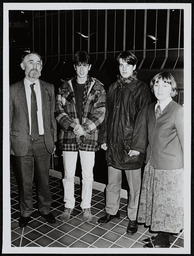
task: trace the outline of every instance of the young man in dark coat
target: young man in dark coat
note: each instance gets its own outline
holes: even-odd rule
[[[129,219],[129,223],[127,229],[127,233],[134,234],[139,229],[136,221],[141,181],[141,169],[144,159],[145,152],[147,144],[147,133],[146,116],[147,108],[151,100],[151,95],[149,87],[143,82],[137,79],[134,73],[136,68],[137,60],[136,56],[130,52],[126,51],[119,54],[117,58],[120,74],[116,82],[113,83],[110,87],[107,94],[107,105],[105,123],[105,132],[101,147],[106,150],[106,154],[108,167],[108,184],[106,188],[106,215],[98,219],[98,223],[108,223],[111,219],[120,217],[119,209],[120,199],[120,195],[122,180],[122,173],[125,172],[130,191],[129,192],[129,199],[127,209],[127,214]]]

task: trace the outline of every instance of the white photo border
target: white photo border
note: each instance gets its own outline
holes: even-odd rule
[[[191,65],[191,55],[191,13],[192,7],[190,3],[4,3],[3,6],[3,181],[2,179],[3,187],[3,238],[2,253],[19,254],[27,253],[50,254],[130,254],[186,254],[190,254],[191,244],[191,172]],[[72,248],[32,247],[11,247],[11,227],[10,182],[10,163],[9,140],[9,80],[9,16],[8,14],[10,10],[61,10],[68,9],[72,10],[81,9],[160,9],[184,9],[184,90],[184,108],[185,146],[184,160],[185,164],[185,198],[184,204],[185,208],[184,243],[184,248],[166,248],[162,249],[150,248],[152,249],[134,248],[123,249],[99,248]]]

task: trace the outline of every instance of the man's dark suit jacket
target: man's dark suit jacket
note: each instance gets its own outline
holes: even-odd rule
[[[25,93],[24,80],[22,80],[10,86],[10,154],[17,156],[26,156],[30,143],[31,138],[30,135],[30,131],[28,111],[26,95]],[[53,85],[43,81],[39,79],[40,84],[42,103],[42,110],[44,130],[44,139],[47,150],[50,153],[52,153],[54,148],[54,143],[56,140],[56,121],[54,117],[55,102],[55,98],[54,87]]]

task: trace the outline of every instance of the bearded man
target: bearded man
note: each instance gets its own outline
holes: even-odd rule
[[[51,207],[52,199],[49,184],[49,179],[50,157],[54,150],[54,143],[56,140],[56,122],[54,117],[55,101],[54,86],[39,79],[41,75],[42,65],[42,58],[38,53],[32,52],[23,56],[20,66],[25,73],[24,79],[10,86],[10,153],[14,162],[14,169],[18,183],[20,206],[20,210],[19,227],[25,227],[28,223],[33,210],[33,200],[32,187],[35,180],[37,194],[38,208],[40,215],[44,217],[47,222],[52,223],[56,222],[55,218],[51,212]]]

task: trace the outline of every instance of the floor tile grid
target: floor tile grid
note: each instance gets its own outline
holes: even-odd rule
[[[29,233],[27,232],[25,232],[25,235]],[[12,201],[12,207],[14,205]],[[19,215],[19,211],[16,210],[18,213]],[[72,230],[74,228],[72,225]],[[53,232],[54,230],[52,226]],[[44,225],[44,223],[41,224]],[[40,224],[39,226],[41,227]],[[13,210],[13,207],[12,208]],[[57,228],[56,227],[56,229],[57,229]],[[19,230],[19,229],[18,228],[18,230]],[[30,233],[30,230],[29,231]],[[19,233],[20,233],[20,232],[19,231]]]
[[[76,227],[71,226],[73,227],[72,228],[71,232],[75,229],[80,228],[78,227],[82,224],[80,223],[81,224]],[[29,232],[25,232],[25,236],[26,235],[31,231],[29,229]],[[52,227],[54,232],[55,229],[58,229],[58,227],[54,228]],[[109,231],[108,231],[103,235],[105,236]],[[36,245],[36,241],[33,241],[33,245],[35,243]],[[95,203],[94,204],[92,207],[95,208]],[[96,204],[99,204],[99,200],[97,203],[96,201]],[[82,237],[78,238],[80,239],[76,239],[79,240],[82,238]],[[95,229],[96,226],[95,225],[93,229]],[[79,214],[78,216],[75,217],[79,218]],[[42,227],[44,224],[45,223],[42,223]],[[103,201],[103,198],[100,200]],[[51,244],[55,242],[53,240],[53,242]],[[92,246],[90,245],[88,244],[88,246]],[[84,236],[86,234],[82,235]],[[114,227],[116,226],[115,224]],[[101,211],[103,211],[102,209]],[[46,234],[45,236],[47,236]],[[100,192],[99,193],[100,195]],[[81,217],[80,218],[81,220]],[[119,226],[119,223],[118,224]],[[90,231],[91,233],[91,230]],[[71,247],[71,244],[70,245]]]
[[[97,244],[98,240],[103,239],[108,242],[110,241],[108,240],[105,238],[104,238],[108,233],[112,231],[113,228],[112,226],[112,229],[107,229],[109,230],[104,229],[101,225],[101,229],[107,230],[104,232],[104,233],[102,237],[100,237],[96,240],[95,241],[94,243],[90,244],[90,246],[93,246],[96,242]],[[92,233],[93,230],[97,228],[96,227],[100,226],[100,224],[95,224],[97,225],[92,228],[94,229],[92,229],[87,233]],[[83,236],[78,239],[79,240],[81,240],[84,235],[85,237],[85,233]],[[118,223],[113,226],[115,227],[120,224]],[[116,242],[115,240],[112,244],[116,243]],[[77,216],[78,218],[80,217],[78,216]],[[120,239],[122,236],[119,238]],[[95,207],[94,205],[93,207]],[[78,227],[79,229],[79,226]]]
[[[93,210],[94,209],[96,204],[100,204],[98,203],[102,202],[104,206],[104,204],[104,197],[102,192],[97,192],[97,195],[100,195],[98,196],[103,198],[95,204],[95,202],[92,206]],[[173,247],[178,239],[181,237],[182,233],[180,233],[174,240],[171,245],[171,247]],[[141,235],[138,240],[141,241],[141,239],[148,231],[149,233],[148,229],[145,229],[145,230]],[[99,213],[104,211],[104,207],[103,208],[101,211],[99,211],[98,215],[100,215]],[[136,242],[136,241],[130,246],[132,247]],[[126,202],[124,202],[124,206],[122,207],[127,207],[125,206]],[[94,197],[93,195],[92,199],[94,200],[95,195]],[[123,236],[126,234],[121,235]],[[111,231],[110,229],[109,231]],[[119,223],[118,224],[119,226]],[[104,235],[105,237],[105,234]]]
[[[126,236],[133,240],[134,238],[135,240],[135,242],[129,247],[133,247],[136,243],[141,243],[139,244],[145,245],[141,242],[144,238],[148,237],[153,236],[153,233],[150,233],[149,228],[145,228],[144,225],[138,225],[138,232],[132,236],[129,235],[125,233],[121,236],[124,237]],[[169,247],[173,247],[180,248],[184,246],[183,244],[184,240],[184,231],[181,231],[178,235],[174,235],[172,239],[171,237],[171,246]],[[128,221],[127,217],[123,218]],[[126,213],[126,209],[124,209],[124,213]],[[124,228],[125,227],[127,226],[125,222]],[[139,237],[135,235],[138,234],[139,236]],[[126,206],[123,207],[126,208]],[[122,223],[117,223],[120,224]]]
[[[103,239],[106,241],[108,242],[106,243],[111,242],[105,238],[103,237],[107,236],[105,235],[111,232],[111,229],[107,230],[106,230],[103,235],[103,236],[96,239],[92,244],[88,244],[89,248],[90,247],[92,246],[92,248],[94,244],[98,242],[98,240]],[[86,232],[84,231],[86,230],[82,230],[85,232],[83,235],[78,238],[77,237],[77,241],[82,240],[82,238],[88,234],[90,234],[91,236],[92,231],[97,228],[96,227],[95,225],[89,232]],[[67,233],[68,234],[71,236],[72,235],[68,233],[72,233],[74,231],[72,230]],[[73,229],[76,231],[77,231],[78,228],[79,230],[79,226]],[[114,245],[117,241],[116,239],[111,245]],[[124,235],[124,234],[120,236],[118,240],[122,238]],[[70,247],[74,244],[74,242],[71,244],[69,244],[69,248]],[[92,235],[95,236],[93,233]],[[103,229],[103,227],[100,228]],[[72,237],[74,237],[73,235]]]
[[[28,227],[25,227],[25,229],[24,236],[26,237],[29,235],[27,234],[32,234],[32,232],[38,232],[42,237],[43,235],[45,239],[46,238],[50,239],[50,233],[54,233],[56,230],[57,232],[60,225],[64,225],[62,223],[58,222],[58,224],[55,228],[52,224],[52,226],[47,223],[39,221],[39,225],[35,228],[31,228],[30,226],[32,222],[34,222],[33,218],[31,222],[30,221]],[[41,231],[40,233],[39,231],[41,228],[46,226],[48,230],[44,235]],[[13,232],[17,232],[19,236],[20,234],[21,236],[22,229],[18,227],[16,230],[12,231]],[[39,239],[41,237],[37,237],[37,238],[33,240],[33,244],[37,244],[35,245],[40,246],[38,243],[36,243]],[[52,240],[47,246],[57,241],[60,237],[59,236],[56,240],[56,238],[52,239]],[[75,227],[73,226],[71,226],[71,230],[75,229]],[[61,236],[67,235],[62,233],[61,232]],[[29,246],[32,244],[30,243],[25,246]],[[61,244],[62,247],[64,247],[64,244]],[[14,240],[12,240],[12,245],[14,242]],[[17,236],[16,241],[18,238]],[[40,219],[36,220],[37,221]]]
[[[103,193],[98,191],[94,191],[92,199],[93,200],[92,209],[97,211],[95,215],[98,216],[103,212],[104,212],[104,205],[98,212],[99,208],[99,203],[103,202],[102,203],[103,206],[104,204],[104,197]],[[76,199],[77,197],[77,200],[78,198],[77,205],[79,205],[80,199],[80,190],[78,185],[76,190],[75,188]],[[82,240],[81,239],[88,233],[89,235],[93,229],[94,230],[96,227],[101,225],[95,225],[91,231],[90,229],[90,232],[85,232],[85,234],[78,239],[78,237],[76,241]],[[49,245],[50,246],[52,246],[52,244],[56,244],[56,241],[58,242],[58,245],[60,245],[64,247],[64,244],[61,244],[60,241],[57,241],[61,238],[57,238],[59,239],[52,241]],[[120,238],[111,243],[109,247],[114,246],[118,240],[123,239],[121,238],[126,236],[125,235],[124,233]],[[90,244],[87,244],[91,247],[95,247],[94,244],[102,238],[99,237],[94,243]],[[70,226],[72,227],[71,231],[72,233],[72,230],[76,230],[77,227],[81,226],[81,222],[78,226]],[[118,223],[114,224],[114,227],[119,226],[122,222],[122,220],[121,219]],[[140,234],[138,241],[144,234],[146,234],[147,230],[145,230],[144,233]],[[53,225],[51,228],[53,231],[58,229],[59,225],[57,227],[53,229]],[[132,247],[137,241],[135,241],[129,246]],[[52,184],[50,185],[56,185],[56,183],[55,181],[50,183]],[[126,201],[123,205],[123,207],[121,205],[121,212],[125,205]],[[72,242],[69,246],[71,247],[76,242]],[[79,214],[72,218],[78,218],[79,220]],[[40,228],[42,226],[46,224],[43,222],[42,222],[41,226],[39,225]],[[114,234],[113,226],[111,230],[110,228],[109,231],[113,232]],[[38,239],[34,241],[30,244],[35,244]],[[108,233],[108,231],[102,236],[105,237]],[[62,198],[62,196],[61,194],[61,199],[59,195],[59,202]],[[61,206],[57,206],[55,210],[58,208],[61,208]],[[55,193],[56,197],[58,196],[58,193]],[[95,198],[98,198],[98,201],[95,201]],[[61,191],[61,187],[58,185],[57,186],[59,187]],[[82,211],[80,210],[76,210],[79,212],[81,212]],[[80,214],[80,222],[81,220],[81,213]],[[175,243],[178,238],[177,236],[177,239],[173,242]],[[60,184],[59,183],[59,181],[57,181],[57,184]],[[47,237],[47,234],[43,236]],[[76,238],[72,236],[72,240],[74,238]],[[104,239],[104,240],[108,242],[108,240]],[[98,207],[96,208],[95,206],[97,205]],[[30,233],[30,228],[29,231],[28,233]],[[14,186],[15,188],[16,190],[16,186]],[[16,206],[16,202],[15,200],[15,204]],[[55,190],[56,188],[56,186],[55,186]],[[58,211],[61,212],[61,211],[62,210]],[[69,234],[70,232],[70,231],[68,232]],[[39,246],[38,243],[37,246]],[[101,201],[100,199],[101,196]],[[68,235],[71,236],[70,234]],[[77,193],[78,191],[78,195]]]
[[[124,220],[120,220],[118,223],[114,223],[112,228],[108,229],[103,235],[102,237],[97,240],[104,238],[102,239],[105,239],[106,240],[104,237],[110,232],[117,234],[117,233],[113,231],[113,228],[116,229],[116,227],[120,225],[123,221]],[[100,201],[96,202],[96,204],[93,204],[92,207],[93,211],[95,209],[95,205],[100,203],[98,202]],[[118,240],[122,238],[125,234],[124,232],[123,235],[121,233],[119,238]],[[96,215],[100,215],[100,212],[103,212],[104,215],[104,211],[103,209]],[[115,240],[112,244],[114,244],[112,245],[116,244],[117,241]],[[93,230],[90,230],[90,234],[92,231]],[[135,242],[135,240],[133,244],[132,242],[132,246]],[[76,217],[79,218],[79,215]],[[99,223],[98,226],[100,226]],[[102,225],[101,228],[103,228]],[[125,226],[124,229],[126,228]],[[81,236],[80,239],[82,238]],[[96,240],[95,243],[97,242]],[[104,202],[103,203],[104,205]],[[95,230],[95,227],[94,228]],[[108,240],[107,241],[108,243]]]
[[[22,229],[19,227],[18,226],[18,219],[17,221],[15,220],[19,218],[20,213],[19,212],[18,197],[18,193],[15,192],[18,190],[17,185],[14,178],[12,176],[11,179],[11,199],[12,203],[11,208],[11,218],[12,232],[12,236],[13,238],[13,234],[18,234],[20,237],[22,233]],[[24,228],[24,236],[28,235],[28,234],[34,229],[29,226]],[[33,211],[31,219],[32,219],[29,223],[29,224],[33,222],[33,221],[37,219],[36,217],[34,218],[33,216],[35,211]],[[12,239],[12,246],[15,246],[14,243],[17,239],[18,241],[18,237],[16,237],[16,240]],[[36,204],[35,195],[33,195],[33,203]],[[44,223],[39,222],[39,226],[44,225]],[[15,199],[14,197],[15,194]],[[20,239],[21,241],[21,236]],[[17,216],[18,218],[16,218]]]
[[[114,230],[115,230],[117,226],[122,226],[125,230],[127,226],[126,223],[128,222],[127,217],[123,217],[121,216],[122,217],[121,219],[116,221],[112,221],[114,224],[112,228],[108,229],[106,233],[101,237],[106,240],[104,237],[110,232],[115,233],[113,234],[118,234]],[[124,215],[126,214],[126,201],[124,204],[123,202],[123,206],[121,202],[120,209],[121,215]],[[124,237],[126,237],[126,232],[122,233],[124,234],[120,234],[119,233],[120,237],[113,242],[112,245],[112,246],[118,243],[116,242]],[[133,241],[130,247],[132,247],[136,242],[131,235],[129,238],[132,242]],[[104,215],[104,209],[102,210],[98,213],[99,217],[101,214],[100,214],[102,211]],[[103,224],[98,224],[98,226],[103,226]],[[125,225],[122,225],[122,224],[125,220]],[[92,206],[95,208],[95,205]],[[122,213],[123,211],[123,214]]]
[[[62,244],[58,241],[59,237],[57,240],[55,240],[48,245],[49,246],[50,246],[57,241],[62,246],[64,247],[64,244]],[[130,245],[130,247],[134,247],[132,246],[138,241],[133,240],[135,241]],[[72,225],[72,228],[71,233],[72,231],[77,229],[77,227],[73,227]],[[110,230],[106,232],[103,236],[105,236],[108,232],[109,234],[109,231],[111,232],[111,230]],[[89,247],[93,246],[93,244],[88,244],[88,248]],[[118,240],[125,236],[124,233]],[[139,238],[140,240],[141,238],[144,234],[143,232],[142,234]],[[112,245],[116,244],[117,241],[115,240],[116,241],[112,243]],[[172,248],[172,246],[176,241],[179,238],[177,238],[171,246]],[[82,237],[81,236],[78,240],[77,238],[77,241],[81,240]],[[57,228],[50,227],[53,229],[53,232],[55,228],[56,230]],[[74,242],[71,244],[69,244],[69,247],[71,247],[71,246]],[[91,230],[87,233],[91,233],[92,229]],[[34,241],[33,244],[35,243],[36,245],[36,241]],[[70,235],[72,238],[73,239],[74,237]],[[95,226],[92,228],[95,229]],[[70,231],[69,232],[65,234],[65,235],[69,233]],[[30,232],[26,232],[26,234],[28,233]],[[96,239],[95,244],[97,241]],[[86,231],[84,230],[83,230],[84,232]],[[83,237],[85,235],[84,233]],[[47,235],[44,236],[47,237]],[[98,241],[100,239],[99,237]],[[30,246],[30,245],[31,244],[27,245]],[[39,246],[38,243],[37,246]],[[44,223],[43,224],[44,226]],[[79,226],[78,227],[79,229]],[[108,243],[108,240],[107,241]]]
[[[74,239],[75,237],[70,235],[69,233],[72,233],[74,229],[77,233],[77,229],[78,230],[80,225],[82,224],[80,223],[81,224],[76,227],[71,226],[71,230],[65,234],[64,235],[68,235]],[[83,232],[85,232],[81,237],[75,239],[78,241],[82,239],[82,237],[86,235],[87,233],[87,231],[86,233],[84,229]],[[54,228],[52,227],[53,230],[51,231],[53,232],[59,228],[60,227]],[[49,239],[49,232],[45,235],[44,234],[45,239],[47,236]],[[51,242],[50,245],[53,245],[51,244],[57,241],[60,242],[57,240],[61,237],[58,238],[54,240],[56,241]],[[91,234],[92,230],[96,228],[94,225],[93,229],[91,229],[88,233]],[[27,234],[31,232],[31,231],[30,229],[28,232],[25,232],[25,235],[29,235]],[[69,246],[70,248],[71,246],[72,245],[73,245],[74,242],[73,241],[71,245],[70,243]],[[106,231],[104,235],[105,236],[109,231]],[[36,240],[32,242],[34,243],[32,244],[36,244]],[[92,244],[88,244],[88,247],[92,246],[90,245]],[[26,246],[28,246],[32,245],[30,244],[28,245]],[[64,244],[60,244],[63,246],[64,246]],[[44,224],[43,222],[42,227]],[[97,242],[97,238],[96,241],[94,242]],[[63,234],[61,235],[62,237],[63,235]],[[39,246],[38,243],[37,246]],[[35,228],[34,231],[36,230]],[[37,240],[39,239],[38,237]]]
[[[97,203],[93,203],[92,208],[93,212],[95,208],[95,205],[100,203],[100,201],[103,201],[103,205],[104,204],[104,200],[102,197],[101,200],[96,202]],[[76,240],[81,240],[83,236],[84,237],[87,233],[91,233],[94,228],[95,230],[96,226],[96,224],[90,231],[85,234],[84,234]],[[79,219],[82,221],[82,214],[80,214],[75,217]],[[81,226],[83,224],[79,223],[81,224],[74,228],[74,230],[75,230]],[[107,230],[103,236],[104,236],[111,230]],[[88,244],[89,246],[93,246],[93,244]],[[67,232],[69,233],[67,234],[72,233],[73,230],[70,231],[72,232]],[[71,246],[74,242],[68,246],[72,247]],[[96,195],[94,195],[93,199],[93,201],[95,196],[96,198]],[[103,211],[105,210],[102,210],[99,212]],[[98,193],[101,194],[101,192]],[[98,210],[98,208],[95,209]],[[94,241],[97,242],[97,241],[98,240]],[[95,214],[94,217],[95,219]],[[96,219],[97,221],[97,218]]]
[[[123,205],[122,207],[122,202],[120,206],[120,210],[121,214],[123,211],[122,217],[121,215],[122,219],[117,223],[114,222],[114,224],[113,228],[109,229],[109,231],[115,232],[112,230],[116,228],[115,227],[120,225],[124,227],[125,230],[126,228],[128,223],[126,222],[128,222],[128,218],[127,217],[123,217],[125,214],[126,216],[126,199],[122,199],[121,198],[121,202],[123,200],[124,202],[123,201]],[[123,234],[119,234],[121,235],[119,239],[118,240],[122,238],[122,237],[126,237],[127,236],[130,240],[134,241],[131,245],[130,247],[134,247],[133,246],[137,241],[143,245],[142,241],[141,243],[141,238],[144,237],[147,232],[149,232],[148,228],[142,228],[141,231],[143,233],[136,232],[140,234],[139,235],[138,240],[134,239],[134,234],[133,236],[129,235],[125,232]],[[100,212],[104,212],[104,209],[102,210],[97,214],[100,216]],[[123,223],[125,219],[125,223],[126,224],[122,225],[122,221]],[[113,243],[113,245],[116,244],[117,240]],[[95,207],[95,203],[92,207],[94,208]],[[147,234],[147,236],[150,236],[150,234]],[[104,201],[103,199],[103,203],[104,205]],[[103,193],[98,193],[101,194]],[[105,234],[104,235],[105,237]]]
[[[80,225],[81,227],[83,223],[82,220],[82,216],[81,209],[80,209],[76,211],[79,213],[77,214],[72,216],[72,218],[68,221],[65,223],[67,224],[73,221],[74,220],[78,220],[79,224],[78,225],[73,227],[72,225],[72,229],[68,232],[65,234],[67,235],[71,236],[69,237],[75,238],[75,237],[70,234],[73,233],[73,232],[78,230],[78,229],[84,232],[84,234],[78,238],[76,237],[76,242],[82,239],[82,237],[83,237],[89,233],[94,229],[96,228],[96,225],[93,223],[90,224],[93,225],[93,228],[90,229],[88,233],[86,230],[80,228]],[[80,195],[78,195],[74,197],[76,197],[76,206],[77,205],[78,207],[80,200],[77,200],[78,199],[80,199]],[[69,243],[69,247],[71,247],[75,242],[73,241],[70,245]],[[90,245],[92,244],[88,244],[88,247],[92,246]],[[79,192],[80,194],[80,191]],[[76,192],[75,193],[76,195]]]

